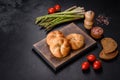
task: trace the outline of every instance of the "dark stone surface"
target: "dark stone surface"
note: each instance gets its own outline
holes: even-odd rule
[[[32,49],[33,47],[32,45],[38,41],[44,38],[45,38],[46,34],[45,30],[41,30],[38,26],[34,24],[35,19],[37,16],[41,16],[47,14],[47,9],[58,3],[62,6],[62,10],[64,10],[74,5],[81,6],[85,7],[86,10],[91,10],[95,11],[97,17],[99,14],[103,14],[109,17],[111,23],[107,26],[103,25],[101,25],[105,31],[104,37],[111,37],[115,39],[118,43],[119,46],[120,44],[120,30],[119,32],[120,23],[119,25],[120,19],[120,8],[119,10],[120,4],[119,6],[120,1],[118,0],[114,1],[112,0],[108,1],[102,0],[0,0],[0,80],[118,80],[120,79],[119,75],[120,69],[120,55],[117,56],[114,60],[110,61],[103,61],[102,59],[102,65],[103,63],[102,69],[99,71],[94,71],[92,67],[92,65],[88,72],[82,72],[80,65],[82,62],[86,60],[85,55],[86,57],[86,54],[93,53],[98,57],[101,47],[99,43],[99,41],[97,41],[98,43],[96,48],[86,52],[84,55],[64,67],[64,68],[57,72],[55,72],[42,60],[40,56],[35,53]],[[80,21],[75,21],[75,22],[78,26],[82,26],[83,29],[86,30],[83,28],[83,23]],[[67,25],[68,23],[60,25],[59,24],[59,28],[63,26],[63,25]],[[118,46],[119,51],[120,51],[120,47]]]

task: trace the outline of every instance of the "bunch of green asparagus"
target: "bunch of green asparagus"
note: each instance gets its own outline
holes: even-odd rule
[[[74,6],[72,7],[71,7],[66,10],[62,12],[55,13],[51,14],[48,14],[44,16],[37,17],[35,21],[35,25],[36,24],[44,28],[48,31],[49,31],[55,27],[57,25],[61,23],[62,23],[75,20],[84,18],[84,15],[85,11],[83,7],[80,7]]]

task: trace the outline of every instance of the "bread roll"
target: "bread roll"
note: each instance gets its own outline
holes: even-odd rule
[[[54,43],[49,46],[50,48],[50,50],[53,55],[54,56],[58,58],[62,58],[68,55],[70,51],[70,46],[68,40],[66,38],[58,37],[56,38],[54,38]]]
[[[72,49],[75,50],[76,50],[83,47],[85,42],[84,36],[80,34],[74,33],[70,34],[65,37],[68,39]]]
[[[46,40],[47,44],[49,45],[54,43],[54,38],[59,37],[64,37],[64,34],[60,31],[56,30],[51,32],[47,35]]]

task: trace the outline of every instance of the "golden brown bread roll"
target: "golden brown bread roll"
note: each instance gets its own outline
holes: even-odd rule
[[[50,50],[53,55],[54,56],[58,58],[62,58],[68,55],[70,51],[70,46],[68,40],[66,38],[58,37],[56,38],[54,38],[54,43],[49,46],[50,48]]]
[[[66,36],[67,40],[68,39],[72,49],[75,50],[76,50],[83,47],[85,42],[84,36],[80,34],[74,33],[72,33]]]
[[[51,32],[47,35],[46,40],[47,44],[49,45],[54,43],[54,40],[53,39],[57,37],[64,37],[64,34],[60,31],[56,30]]]

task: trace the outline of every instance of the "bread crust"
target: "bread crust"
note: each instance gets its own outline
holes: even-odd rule
[[[112,38],[106,37],[107,38],[103,38],[101,41],[101,43],[103,48],[99,55],[100,58],[106,60],[110,60],[114,58],[118,55],[118,51],[117,46],[118,46],[116,41]]]
[[[58,58],[62,58],[67,56],[69,54],[70,50],[70,46],[68,40],[66,38],[58,37],[56,38],[54,38],[54,43],[49,46],[50,48],[50,50],[53,55],[54,56]]]
[[[108,54],[106,54],[105,55],[104,50],[102,50],[99,55],[100,58],[106,60],[110,60],[115,58],[118,54],[118,50],[115,50],[115,51]]]
[[[55,43],[54,42],[54,38],[59,37],[64,37],[64,35],[61,31],[57,30],[56,30],[54,31],[53,31],[49,33],[48,34],[46,38],[46,41],[48,45]]]
[[[107,54],[108,54],[116,50],[118,45],[117,44],[117,43],[114,39],[110,38],[103,38],[101,41],[101,42],[103,49],[104,53]]]
[[[67,40],[68,39],[72,49],[75,50],[82,48],[84,46],[85,42],[84,36],[80,34],[74,33],[72,33],[66,36]]]

